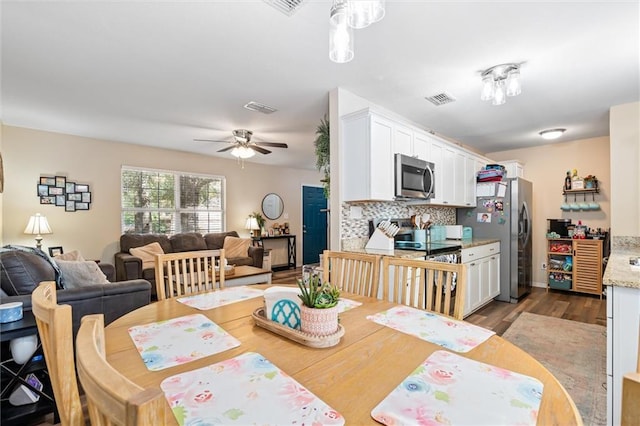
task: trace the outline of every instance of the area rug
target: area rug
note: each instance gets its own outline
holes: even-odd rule
[[[552,373],[565,388],[574,401],[583,419],[584,425],[606,425],[606,327],[523,312],[507,330],[502,337],[518,346],[534,357]]]

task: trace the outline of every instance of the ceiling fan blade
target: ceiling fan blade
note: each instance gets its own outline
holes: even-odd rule
[[[288,148],[288,146],[286,143],[268,142],[259,142],[257,141],[252,143],[256,144],[254,145],[266,146],[282,148]]]
[[[223,140],[202,139],[201,139],[194,139],[194,141],[201,142],[212,142],[229,143],[236,143],[235,141]]]
[[[218,150],[217,152],[223,152],[231,150],[235,148],[236,147],[235,143],[234,145]]]
[[[250,148],[262,154],[268,154],[272,152],[268,150],[260,147],[255,144],[252,144],[248,146],[250,147]]]

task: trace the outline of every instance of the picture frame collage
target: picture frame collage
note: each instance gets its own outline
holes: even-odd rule
[[[37,188],[37,193],[40,198],[40,204],[53,205],[60,207],[64,207],[65,211],[70,212],[89,210],[92,200],[92,195],[89,189],[89,185],[85,184],[68,181],[66,177],[62,176],[41,176]]]

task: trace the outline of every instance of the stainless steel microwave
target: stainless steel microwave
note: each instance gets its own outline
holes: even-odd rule
[[[426,199],[433,198],[435,194],[435,164],[420,159],[397,153],[395,156],[395,197],[402,199]]]

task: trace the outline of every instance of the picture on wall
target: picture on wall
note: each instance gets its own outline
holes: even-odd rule
[[[37,193],[40,200],[40,204],[47,204],[64,207],[66,212],[73,212],[83,210],[89,210],[92,199],[90,188],[88,184],[72,182],[67,180],[66,176],[41,176],[37,185]]]

